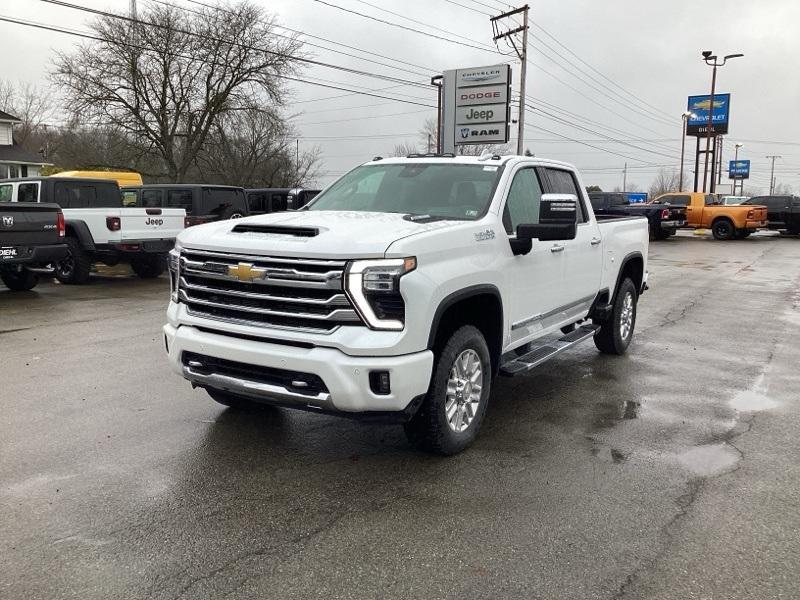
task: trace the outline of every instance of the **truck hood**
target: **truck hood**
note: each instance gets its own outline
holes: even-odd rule
[[[435,230],[453,227],[462,222],[445,220],[422,223],[406,220],[403,214],[347,211],[297,211],[256,216],[235,220],[228,220],[190,227],[178,235],[178,242],[185,247],[206,250],[270,256],[323,256],[330,259],[345,258],[365,258],[382,257],[391,244],[406,237]]]

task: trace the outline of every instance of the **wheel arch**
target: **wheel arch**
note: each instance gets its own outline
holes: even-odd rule
[[[504,314],[501,294],[496,286],[489,284],[481,284],[468,287],[449,294],[438,305],[431,324],[427,348],[435,352],[441,348],[449,337],[461,325],[473,325],[479,329],[484,336],[490,351],[493,376],[499,371],[500,359],[502,353]]]
[[[622,282],[626,276],[632,279],[638,294],[641,294],[644,277],[644,259],[642,253],[638,252],[633,252],[625,256],[621,262],[617,277],[611,302],[612,304],[616,296],[617,292]]]
[[[66,235],[77,238],[83,249],[93,252],[95,249],[93,238],[90,230],[87,224],[81,220],[67,220],[65,223]]]

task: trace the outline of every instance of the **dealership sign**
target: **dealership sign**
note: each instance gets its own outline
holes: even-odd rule
[[[509,65],[493,65],[489,66],[445,71],[443,75],[442,142],[443,152],[454,152],[457,145],[477,144],[503,144],[509,140],[509,113],[511,70]]]
[[[731,160],[729,163],[729,178],[737,180],[749,179],[750,173],[750,160]]]
[[[712,116],[712,135],[728,134],[729,121],[730,94],[715,94],[713,100],[713,108],[710,95],[689,96],[687,108],[691,114],[687,120],[686,134],[690,136],[706,136],[710,112]]]

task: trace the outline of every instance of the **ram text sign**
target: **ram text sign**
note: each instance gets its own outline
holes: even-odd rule
[[[455,152],[455,146],[470,144],[502,144],[508,141],[508,128],[511,74],[510,65],[494,65],[488,66],[446,71],[443,75],[442,152]]]

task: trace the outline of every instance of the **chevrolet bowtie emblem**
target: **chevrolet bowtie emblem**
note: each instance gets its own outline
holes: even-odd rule
[[[262,268],[256,267],[250,263],[240,263],[237,265],[232,265],[228,267],[228,275],[243,282],[253,282],[253,281],[266,278],[267,270]]]

